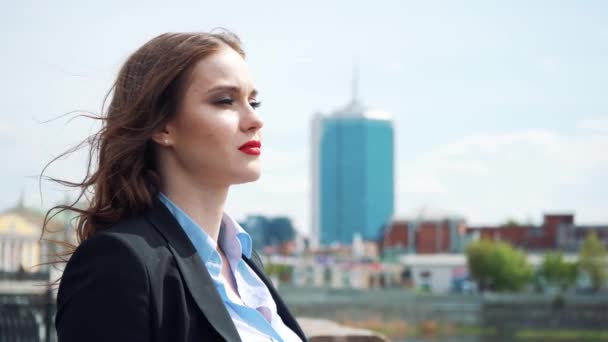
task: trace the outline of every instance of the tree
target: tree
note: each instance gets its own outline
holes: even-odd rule
[[[520,224],[516,219],[512,218],[507,218],[509,219],[506,219],[503,225],[503,226],[510,227],[519,226]]]
[[[480,290],[484,291],[491,286],[491,277],[489,276],[492,272],[492,265],[489,257],[495,244],[491,241],[487,240],[481,240],[472,243],[466,247],[466,251],[468,267],[473,278],[478,282]]]
[[[600,290],[606,283],[608,277],[607,264],[607,260],[608,254],[604,245],[598,238],[596,232],[592,232],[587,235],[579,253],[579,262],[581,270],[582,270],[588,274],[591,280],[591,284],[594,291]]]
[[[491,289],[497,291],[520,291],[532,278],[532,268],[527,262],[527,257],[524,253],[515,249],[507,243],[488,240],[482,240],[471,243],[466,250],[468,266],[473,278],[478,281],[481,290]]]
[[[544,255],[542,263],[539,270],[539,275],[548,283],[556,286],[563,290],[565,290],[573,285],[576,281],[578,270],[578,264],[575,262],[569,262],[564,259],[561,252],[549,252]]]
[[[293,266],[282,264],[267,264],[264,270],[265,274],[269,276],[275,276],[280,281],[284,283],[290,283],[292,280],[293,270]]]

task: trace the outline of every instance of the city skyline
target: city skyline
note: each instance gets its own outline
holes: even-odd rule
[[[608,101],[604,91],[608,80],[608,6],[599,0],[582,3],[543,1],[533,3],[517,1],[506,4],[469,1],[465,5],[446,2],[380,2],[368,5],[345,2],[295,4],[289,7],[274,1],[238,5],[219,3],[208,6],[192,0],[173,3],[153,2],[147,7],[113,1],[96,4],[60,1],[52,3],[21,2],[7,5],[0,15],[0,34],[5,42],[0,60],[0,70],[5,78],[0,87],[0,151],[5,163],[0,180],[3,191],[0,210],[13,206],[23,191],[27,206],[40,206],[36,177],[46,162],[97,129],[90,120],[77,119],[67,123],[68,117],[42,123],[74,110],[97,111],[123,60],[141,44],[161,32],[203,30],[223,26],[241,35],[263,104],[259,112],[265,120],[262,178],[258,182],[233,188],[225,209],[239,219],[251,214],[291,216],[298,230],[308,234],[310,201],[310,120],[313,112],[327,112],[349,102],[353,56],[357,56],[360,73],[359,95],[365,105],[382,109],[394,115],[396,147],[396,215],[420,207],[437,207],[456,212],[475,225],[499,223],[509,218],[537,222],[544,212],[574,212],[580,224],[608,222],[608,155]],[[84,171],[85,157],[80,153],[51,167],[50,175],[76,180]],[[65,197],[54,184],[43,186],[44,208]]]

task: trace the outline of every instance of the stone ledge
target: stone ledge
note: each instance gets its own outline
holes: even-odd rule
[[[389,340],[382,335],[369,330],[354,328],[342,325],[332,321],[323,319],[317,319],[305,317],[298,317],[297,320],[310,342],[388,342]]]

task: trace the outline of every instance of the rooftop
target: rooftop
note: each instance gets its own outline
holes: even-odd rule
[[[464,220],[464,216],[452,211],[446,210],[441,208],[424,206],[426,207],[422,207],[408,211],[401,212],[393,217],[394,221],[431,221],[454,220]]]

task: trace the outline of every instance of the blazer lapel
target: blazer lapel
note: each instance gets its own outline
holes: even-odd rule
[[[226,341],[241,341],[237,330],[223,302],[216,289],[212,279],[196,250],[179,224],[161,201],[155,197],[153,207],[147,211],[145,215],[148,220],[160,233],[167,240],[169,249],[174,256],[178,267],[183,278],[194,300],[207,319]]]
[[[267,287],[276,304],[278,313],[281,317],[286,325],[304,341],[308,341],[307,340],[304,333],[299,325],[295,319],[291,314],[284,303],[269,279],[266,276],[261,269],[262,262],[259,257],[255,251],[253,251],[251,260],[243,255],[243,258],[247,264],[251,267],[264,283]]]

